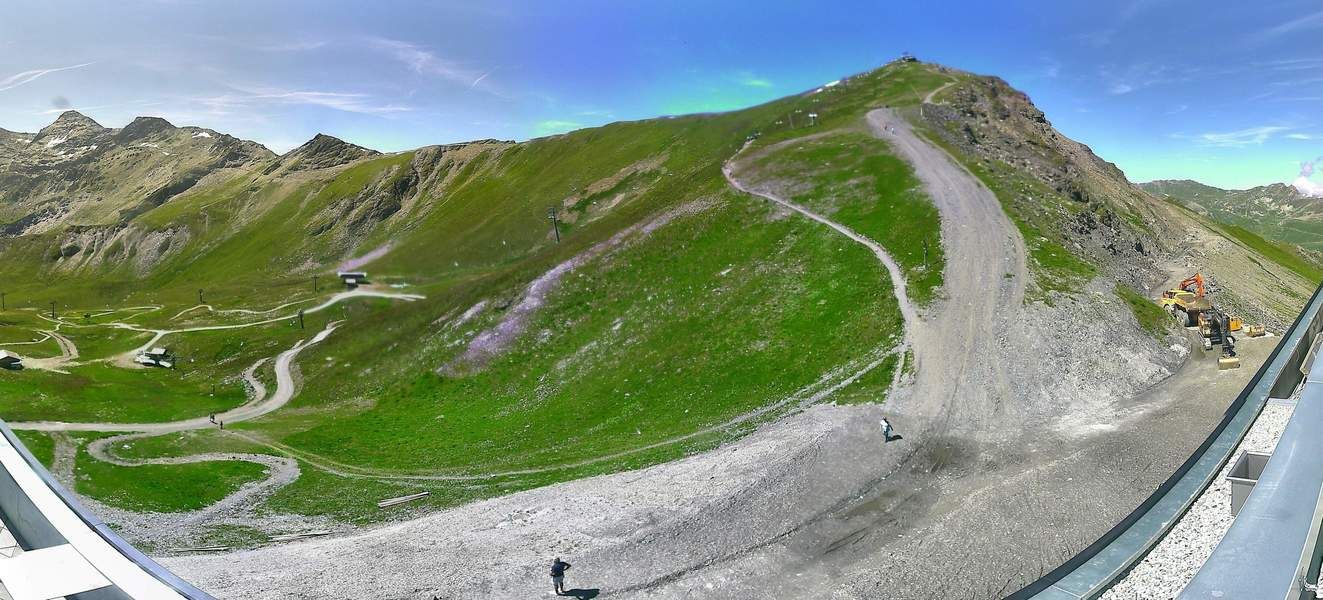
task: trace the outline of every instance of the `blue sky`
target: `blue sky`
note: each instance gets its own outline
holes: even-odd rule
[[[1240,2],[1132,0],[1125,2],[784,2],[640,1],[406,2],[119,0],[115,2],[6,0],[0,20],[0,128],[34,132],[70,106],[110,126],[121,126],[137,115],[160,115],[179,125],[206,126],[286,151],[321,131],[385,151],[478,138],[522,139],[611,121],[748,106],[876,66],[907,50],[926,60],[1003,78],[1028,93],[1058,128],[1120,166],[1132,180],[1191,178],[1229,188],[1297,179],[1305,162],[1323,155],[1323,6],[1317,0]]]

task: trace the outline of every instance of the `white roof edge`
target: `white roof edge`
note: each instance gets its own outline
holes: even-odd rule
[[[187,597],[160,580],[123,554],[68,505],[27,462],[17,448],[4,436],[0,436],[0,465],[13,479],[19,488],[67,543],[83,557],[113,585],[135,600],[181,600]]]

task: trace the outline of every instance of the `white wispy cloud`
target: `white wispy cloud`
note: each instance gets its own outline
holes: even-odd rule
[[[229,112],[236,108],[253,106],[259,104],[278,104],[318,106],[351,113],[379,115],[384,115],[412,111],[412,107],[397,104],[380,102],[376,97],[369,94],[322,91],[268,89],[246,90],[240,89],[238,93],[227,94],[197,98],[196,100],[214,112]]]
[[[1103,48],[1111,44],[1118,31],[1115,27],[1076,35],[1075,38],[1083,44],[1090,47],[1097,48]]]
[[[471,89],[478,87],[494,69],[483,72],[463,66],[457,62],[443,58],[423,46],[406,41],[375,37],[368,40],[369,45],[388,54],[397,61],[403,64],[416,73],[424,75],[436,76],[457,83],[466,85]]]
[[[0,80],[0,91],[4,91],[22,86],[46,75],[52,73],[83,68],[95,64],[92,62],[62,67],[24,71]]]
[[[297,40],[295,41],[283,41],[256,45],[255,48],[262,51],[279,53],[282,52],[304,52],[319,49],[329,44],[324,40]]]
[[[1184,82],[1205,74],[1199,72],[1195,69],[1148,62],[1141,62],[1125,65],[1104,65],[1099,68],[1099,78],[1107,84],[1106,91],[1112,95],[1122,95],[1153,86]]]
[[[1123,82],[1113,83],[1109,88],[1108,92],[1113,95],[1121,95],[1129,93],[1136,89],[1133,85]]]
[[[545,120],[536,124],[534,128],[534,134],[537,136],[543,136],[566,132],[581,128],[583,124],[573,121],[552,119],[554,120]]]
[[[1286,138],[1298,140],[1308,140],[1319,139],[1319,136],[1303,133],[1290,133],[1285,135]]]
[[[1241,147],[1255,145],[1261,145],[1274,135],[1288,130],[1288,127],[1280,126],[1261,126],[1228,132],[1211,132],[1198,135],[1197,140],[1207,145],[1223,147]]]
[[[155,100],[138,100],[129,102],[115,103],[95,105],[83,105],[51,108],[34,112],[33,114],[47,116],[60,114],[68,110],[72,110],[84,113],[95,111],[110,109],[116,109],[130,107],[141,107],[158,106],[164,104],[164,102]]]
[[[767,88],[771,88],[775,86],[771,81],[765,78],[759,77],[749,71],[743,71],[735,74],[733,78],[735,82],[746,87]]]
[[[1323,28],[1323,11],[1319,11],[1311,14],[1298,17],[1261,31],[1255,36],[1260,41],[1308,30]]]

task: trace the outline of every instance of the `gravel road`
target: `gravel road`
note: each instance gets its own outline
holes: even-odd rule
[[[222,598],[403,598],[458,597],[525,598],[551,594],[545,570],[554,555],[574,563],[568,587],[600,590],[603,598],[752,598],[818,596],[861,598],[993,597],[1005,594],[1085,545],[1146,496],[1195,445],[1270,348],[1267,342],[1243,344],[1244,369],[1220,374],[1204,355],[1183,362],[1188,347],[1161,348],[1135,328],[1107,332],[1108,350],[1080,328],[1085,323],[1128,323],[1129,309],[1108,297],[1106,281],[1055,307],[1023,305],[1026,274],[1023,242],[991,193],[949,157],[916,136],[902,119],[887,111],[873,111],[868,123],[911,164],[940,211],[947,265],[943,301],[913,316],[911,338],[919,368],[912,390],[884,406],[813,406],[721,448],[664,465],[559,484],[472,504],[351,535],[210,556],[164,557],[165,565]],[[906,440],[884,445],[876,422],[886,409]],[[850,236],[849,229],[824,215],[798,212]],[[787,205],[775,191],[741,183],[736,186]]]

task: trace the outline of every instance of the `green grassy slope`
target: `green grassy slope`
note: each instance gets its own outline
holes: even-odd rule
[[[322,172],[240,172],[213,180],[136,217],[121,249],[125,261],[52,266],[50,235],[0,242],[0,255],[34,258],[10,272],[23,281],[11,297],[34,306],[55,298],[69,337],[99,359],[139,345],[141,337],[107,326],[117,319],[157,328],[243,321],[249,317],[192,311],[199,288],[214,307],[264,309],[284,302],[330,295],[329,275],[341,260],[389,245],[385,255],[366,267],[375,282],[428,297],[416,302],[364,298],[307,317],[306,331],[287,320],[249,329],[169,335],[162,341],[182,358],[176,371],[120,369],[104,363],[73,367],[68,376],[30,371],[0,376],[5,418],[157,420],[200,415],[243,401],[238,373],[260,358],[273,356],[337,318],[342,328],[299,358],[302,390],[289,407],[252,423],[138,441],[122,453],[142,457],[219,450],[286,453],[304,461],[303,478],[271,499],[270,508],[366,521],[389,517],[372,503],[401,489],[427,486],[433,506],[674,458],[719,443],[798,406],[799,400],[877,360],[898,341],[902,324],[884,271],[867,249],[814,222],[782,216],[764,201],[731,191],[720,170],[753,130],[764,132],[758,144],[832,130],[834,145],[779,157],[781,170],[824,160],[842,168],[815,171],[805,203],[833,204],[840,219],[881,241],[904,264],[912,289],[923,298],[941,285],[937,215],[886,146],[857,132],[866,109],[912,102],[947,79],[929,66],[899,65],[857,77],[842,86],[733,113],[622,123],[516,144],[490,144],[380,156]],[[177,469],[83,465],[83,491],[125,506],[177,511],[207,465]],[[579,265],[561,276],[506,349],[484,361],[451,369],[473,339],[511,317],[530,283],[568,260]],[[465,483],[405,484],[339,477],[322,471],[331,466],[355,472],[480,474],[530,468],[533,473]],[[895,362],[891,358],[843,392],[842,401],[883,401]],[[176,248],[141,272],[127,266],[168,235]],[[791,128],[784,117],[798,110],[824,114],[819,126]],[[216,464],[229,488],[254,476],[242,466]],[[554,205],[563,224],[561,244],[554,241],[545,214]],[[92,317],[94,310],[147,304],[163,308]],[[163,494],[156,482],[177,477],[179,493]],[[311,275],[321,274],[322,291],[312,292]],[[258,374],[272,385],[269,365]],[[931,248],[923,269],[923,242]]]
[[[811,209],[827,215],[893,250],[893,256],[904,270],[911,299],[921,304],[929,303],[941,281],[944,259],[940,236],[940,219],[936,209],[920,190],[920,184],[907,164],[892,154],[888,144],[860,128],[850,128],[771,147],[742,162],[737,175],[744,179],[788,189],[787,198]]]
[[[76,461],[76,492],[118,508],[143,512],[175,512],[199,509],[218,501],[236,490],[245,483],[261,479],[267,468],[253,463],[234,461],[218,461],[192,464],[166,465],[119,466],[92,459],[83,444],[80,448]],[[99,436],[83,435],[81,439],[89,442]]]
[[[1221,227],[1229,238],[1236,240],[1269,259],[1295,272],[1308,281],[1317,283],[1323,280],[1323,270],[1318,263],[1302,254],[1298,248],[1287,244],[1267,240],[1254,233],[1236,225],[1227,224]]]
[[[1273,184],[1245,190],[1225,190],[1187,180],[1169,180],[1144,183],[1139,186],[1161,197],[1165,197],[1206,214],[1216,221],[1243,228],[1267,239],[1300,247],[1316,252],[1323,251],[1323,218],[1318,199],[1305,196],[1291,186],[1284,184]]]
[[[16,431],[16,435],[22,443],[40,463],[49,469],[53,463],[54,453],[54,440],[47,434],[42,432],[28,431]]]

